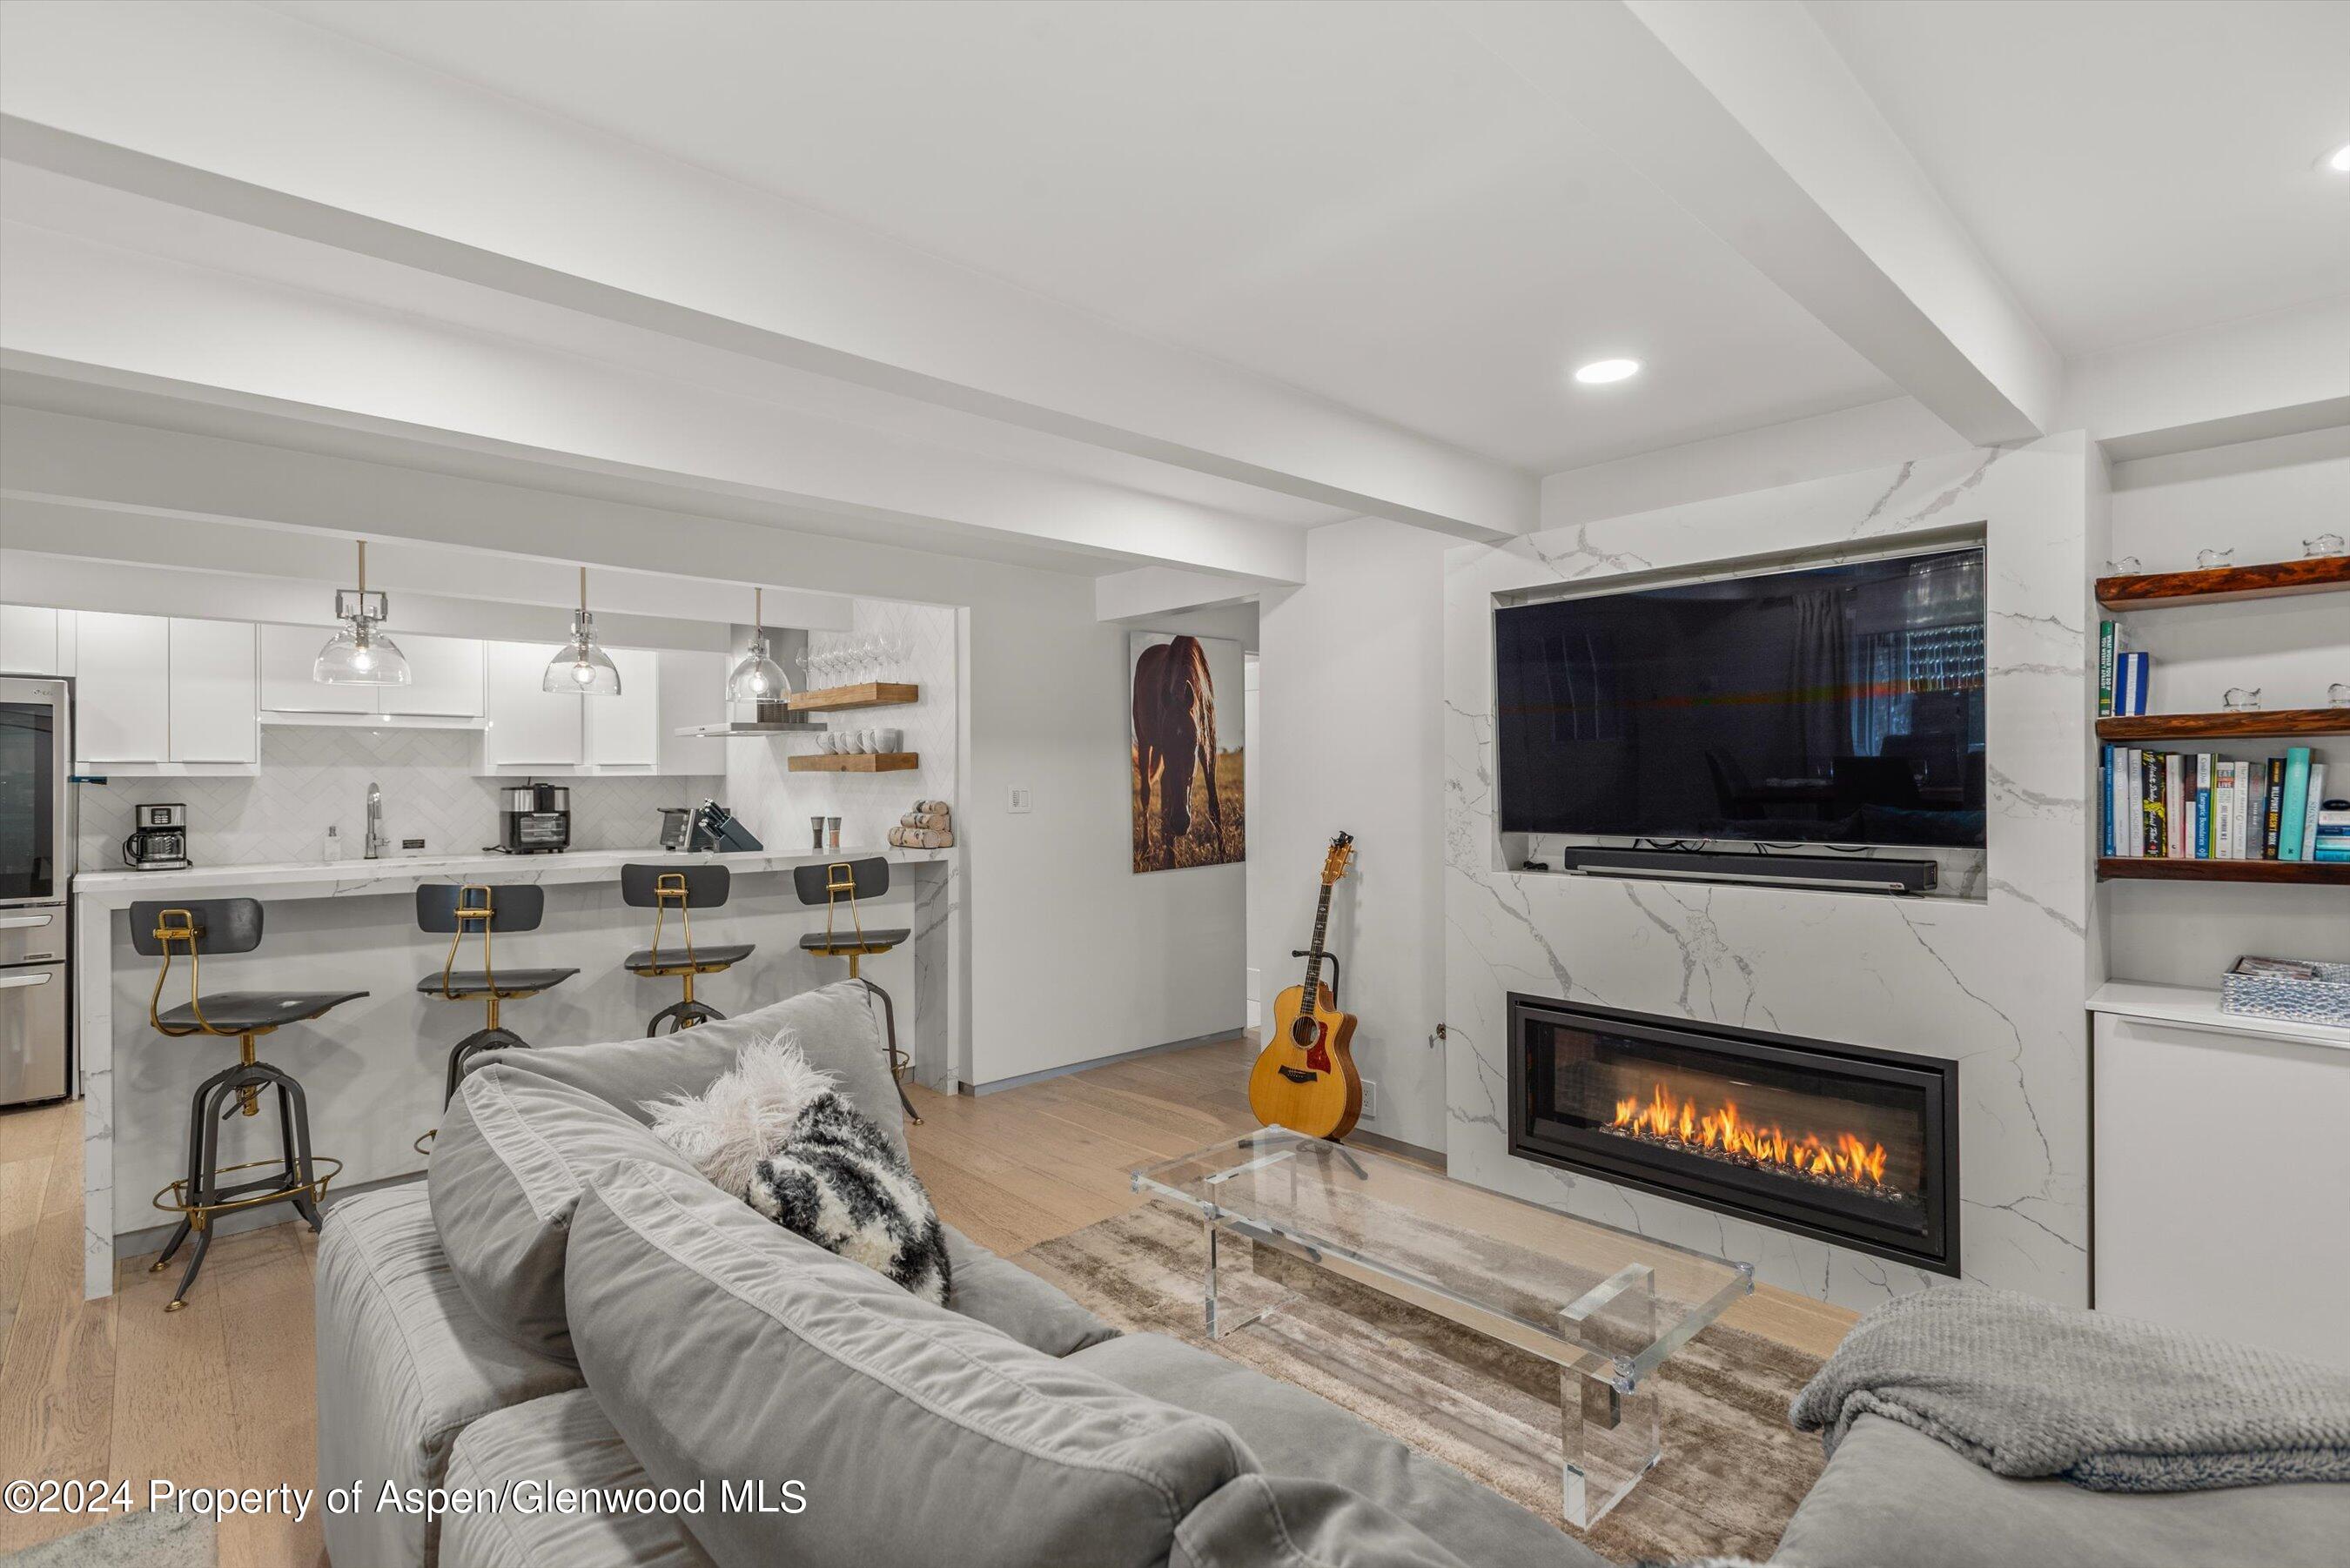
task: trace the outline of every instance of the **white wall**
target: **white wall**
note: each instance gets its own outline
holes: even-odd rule
[[[1301,981],[1303,964],[1288,955],[1308,940],[1326,841],[1342,827],[1358,839],[1354,868],[1334,895],[1329,944],[1344,964],[1341,1006],[1361,1018],[1353,1049],[1361,1074],[1378,1085],[1364,1129],[1432,1149],[1444,1145],[1444,1058],[1428,1041],[1442,1016],[1441,815],[1442,577],[1446,537],[1389,522],[1364,519],[1316,528],[1308,536],[1306,583],[1297,589],[1267,594],[1260,603],[1260,733],[1252,739],[1251,951],[1269,995]]]
[[[2230,547],[2237,565],[2299,557],[2304,539],[2326,532],[2350,535],[2350,426],[2113,465],[2112,550],[2116,557],[2136,556],[2149,572],[2193,567],[2200,549]],[[2266,708],[2323,707],[2329,681],[2350,681],[2350,617],[2336,595],[2138,612],[2124,617],[2128,645],[2152,654],[2152,712],[2215,711],[2229,686],[2259,687]],[[2338,888],[2124,881],[2106,888],[2108,968],[2115,978],[2215,988],[2225,967],[2245,952],[2350,961],[2350,919],[2344,919]],[[2327,794],[2350,794],[2350,742],[2320,739],[2308,743],[2344,777]],[[2241,742],[2223,754],[2250,758],[2281,754],[2289,741]]]
[[[974,577],[970,603],[970,763],[964,799],[958,801],[958,835],[971,853],[972,1082],[983,1085],[1161,1044],[1238,1030],[1244,1021],[1245,867],[1236,864],[1136,875],[1131,868],[1128,634],[1140,628],[1246,638],[1248,615],[1211,611],[1135,623],[1097,621],[1092,578],[998,568]],[[1033,810],[1011,813],[1007,795],[1015,785],[1032,791]]]

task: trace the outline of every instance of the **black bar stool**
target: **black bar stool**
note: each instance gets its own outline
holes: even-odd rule
[[[185,1176],[155,1194],[154,1207],[179,1215],[178,1223],[150,1272],[161,1272],[191,1233],[196,1240],[181,1283],[164,1311],[178,1311],[197,1277],[212,1240],[214,1215],[288,1201],[315,1231],[322,1225],[318,1204],[342,1162],[312,1153],[305,1093],[293,1075],[256,1058],[255,1041],[286,1024],[313,1019],[367,992],[291,993],[282,991],[201,992],[200,957],[249,952],[259,947],[263,928],[262,905],[250,898],[178,902],[134,902],[128,911],[133,947],[140,955],[163,959],[150,1004],[150,1024],[166,1037],[234,1036],[240,1043],[240,1061],[206,1080],[192,1096]],[[219,1166],[218,1127],[232,1115],[257,1116],[262,1089],[276,1088],[283,1158]],[[191,961],[188,1003],[161,1010],[161,1000],[175,953],[183,951]],[[224,1172],[276,1167],[271,1175],[223,1185]]]
[[[879,898],[888,892],[890,870],[885,857],[873,857],[862,859],[798,867],[794,870],[795,888],[804,905],[824,904],[827,910],[827,930],[802,935],[798,946],[806,952],[848,959],[849,975],[881,1000],[885,1012],[887,1061],[906,1117],[918,1126],[922,1122],[899,1081],[910,1064],[896,1038],[893,1001],[884,989],[860,974],[860,958],[887,952],[911,938],[910,929],[863,929],[857,901],[862,897]],[[837,931],[837,921],[844,900],[852,928],[848,932]]]
[[[502,1001],[533,996],[577,974],[577,968],[534,968],[494,971],[492,933],[529,931],[539,927],[544,911],[545,890],[536,885],[427,884],[416,889],[417,924],[423,932],[452,934],[452,940],[442,971],[421,978],[417,991],[453,1001],[483,1000],[486,1005],[485,1026],[458,1042],[449,1054],[443,1106],[452,1097],[471,1058],[485,1051],[529,1044],[499,1023]],[[458,971],[454,967],[465,934],[480,934],[482,968]]]
[[[695,977],[719,972],[749,957],[756,950],[751,943],[696,948],[692,938],[690,909],[725,905],[731,888],[731,872],[723,865],[699,865],[679,867],[629,863],[621,867],[622,898],[627,905],[657,909],[652,947],[631,953],[624,961],[628,971],[645,977],[681,977],[682,999],[655,1012],[648,1022],[647,1035],[660,1034],[665,1020],[671,1033],[726,1015],[694,997]],[[681,919],[681,947],[662,948],[662,933],[668,909],[677,909]]]

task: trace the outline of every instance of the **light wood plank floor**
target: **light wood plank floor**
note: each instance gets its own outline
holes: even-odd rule
[[[309,1488],[315,1481],[311,1267],[316,1240],[298,1223],[250,1232],[217,1242],[186,1311],[163,1314],[178,1272],[152,1275],[138,1259],[120,1265],[118,1295],[98,1303],[81,1302],[81,1107],[77,1104],[0,1114],[0,1478],[127,1479],[142,1499],[149,1478],[168,1477],[184,1485]],[[926,1123],[910,1133],[916,1165],[943,1216],[988,1247],[1010,1254],[1135,1207],[1127,1169],[1250,1127],[1243,1085],[1253,1048],[1242,1037],[1140,1058],[975,1099],[909,1090]],[[326,1562],[316,1513],[308,1521],[231,1518],[219,1532],[223,1568],[313,1568]],[[1834,1348],[1853,1314],[1766,1287],[1731,1311],[1729,1321],[1819,1355]],[[0,1552],[65,1532],[88,1520],[0,1514]]]

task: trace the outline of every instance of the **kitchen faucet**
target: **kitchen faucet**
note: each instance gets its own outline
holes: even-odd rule
[[[383,832],[381,792],[378,784],[371,782],[368,788],[366,798],[366,822],[364,859],[377,859],[388,844]]]

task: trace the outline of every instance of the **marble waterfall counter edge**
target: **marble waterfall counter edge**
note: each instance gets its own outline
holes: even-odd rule
[[[265,902],[265,940],[255,954],[204,961],[205,989],[368,990],[367,997],[261,1040],[260,1052],[305,1083],[317,1151],[346,1160],[338,1190],[421,1171],[412,1139],[436,1123],[446,1050],[481,1023],[481,1007],[417,993],[417,981],[442,965],[448,940],[415,929],[412,891],[431,882],[533,883],[548,888],[546,919],[538,931],[497,939],[499,964],[576,966],[581,972],[554,991],[507,1004],[504,1022],[528,1040],[549,1044],[634,1036],[655,1009],[676,998],[679,982],[629,975],[621,960],[650,941],[652,912],[621,904],[619,868],[625,863],[724,863],[734,875],[729,905],[694,917],[696,943],[755,942],[751,960],[697,983],[700,997],[733,1014],[843,976],[844,963],[798,951],[799,934],[824,927],[825,910],[800,905],[789,871],[876,852],[893,862],[891,894],[862,908],[867,924],[913,928],[910,946],[865,965],[895,999],[899,1033],[920,1083],[951,1090],[963,1031],[962,866],[958,850],[673,855],[651,849],[206,867],[174,872],[89,872],[75,878],[78,1027],[85,1116],[85,1296],[111,1294],[119,1239],[135,1239],[168,1218],[149,1207],[150,1195],[179,1172],[191,1092],[235,1055],[234,1039],[164,1039],[145,1021],[155,963],[131,952],[126,910],[134,898],[253,897]],[[235,1118],[224,1132],[223,1162],[275,1153],[275,1117],[266,1108],[259,1118]]]

